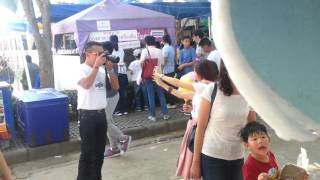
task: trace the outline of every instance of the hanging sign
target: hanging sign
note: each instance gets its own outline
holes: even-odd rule
[[[96,21],[97,25],[97,29],[98,31],[111,30],[110,21],[106,20],[99,20],[101,21]]]
[[[117,31],[110,31],[92,32],[90,33],[89,38],[90,41],[95,41],[100,42],[109,41],[109,37],[112,35],[117,35],[118,37],[119,42],[126,41],[134,41],[138,40],[138,34],[137,30],[119,30]]]

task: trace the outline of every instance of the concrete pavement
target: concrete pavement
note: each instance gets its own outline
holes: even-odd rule
[[[149,180],[175,180],[180,179],[175,177],[175,167],[180,144],[181,138],[175,138],[182,135],[183,131],[177,132],[151,138],[147,138],[135,141],[126,156],[109,159],[106,159],[103,168],[103,179],[112,180],[126,180],[130,179]],[[47,159],[31,162],[19,164],[12,166],[14,174],[17,179],[30,180],[70,180],[76,178],[79,153],[75,153],[65,156],[58,156]],[[307,149],[310,162],[310,180],[320,180],[320,140],[313,142],[306,143],[290,142],[283,141],[276,137],[271,131],[272,149],[276,155],[280,164],[282,165],[290,162],[295,164],[301,145]]]
[[[160,114],[160,110],[161,109],[157,108],[157,112],[158,118],[156,122],[152,122],[147,119],[147,112],[137,112],[129,113],[128,115],[119,117],[113,117],[116,124],[124,133],[132,136],[134,140],[166,133],[173,132],[186,129],[185,128],[188,120],[188,116],[183,115],[180,110],[181,106],[176,109],[171,109],[169,113],[171,117],[169,120],[163,120]],[[75,152],[78,152],[80,149],[79,131],[77,122],[73,121],[74,122],[70,122],[70,140],[68,141],[57,143],[36,147],[29,147],[24,144],[22,137],[18,138],[19,139],[11,144],[16,145],[4,151],[4,155],[6,159],[9,164],[13,164],[20,163],[28,161],[32,161],[57,155]]]

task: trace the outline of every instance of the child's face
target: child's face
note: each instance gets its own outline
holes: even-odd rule
[[[202,48],[205,53],[210,53],[211,51],[211,50],[210,46],[207,45],[203,45]]]
[[[183,40],[183,46],[186,48],[190,47],[190,39],[187,38]]]
[[[249,135],[248,141],[245,145],[251,152],[251,153],[256,155],[263,156],[267,155],[270,149],[269,150],[270,139],[267,134],[263,133],[256,133],[258,134],[254,134],[250,136]]]

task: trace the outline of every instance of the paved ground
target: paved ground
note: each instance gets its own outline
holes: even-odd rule
[[[185,128],[188,117],[184,115],[181,111],[181,104],[177,109],[170,109],[169,114],[172,117],[167,121],[163,120],[160,112],[160,108],[157,108],[157,113],[158,117],[156,122],[151,122],[147,120],[147,112],[132,112],[125,116],[118,117],[114,117],[116,125],[126,134],[130,134],[133,138],[138,139],[154,136],[158,134],[171,132],[179,130],[183,130]],[[29,147],[25,144],[21,135],[18,137],[16,141],[11,142],[11,146],[3,151],[8,163],[12,164],[35,160],[50,157],[59,154],[64,154],[72,152],[78,152],[80,148],[79,133],[78,125],[76,121],[72,121],[70,124],[70,140],[68,141],[35,147]]]
[[[126,180],[130,179],[149,180],[176,180],[175,173],[175,168],[177,156],[181,138],[171,138],[180,136],[183,132],[178,132],[169,134],[155,138],[149,138],[135,141],[132,147],[126,156],[122,157],[105,160],[105,163],[103,167],[103,179],[114,180]],[[43,160],[19,164],[12,166],[14,174],[17,179],[30,180],[70,180],[76,178],[79,153],[74,153],[66,156],[58,156]],[[320,140],[310,143],[285,142],[279,139],[271,132],[272,144],[272,148],[278,158],[281,165],[287,162],[295,163],[301,146],[305,147],[308,151],[308,155],[310,159],[310,179],[316,180],[320,180]]]

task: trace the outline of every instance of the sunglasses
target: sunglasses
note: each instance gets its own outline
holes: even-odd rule
[[[100,56],[105,53],[103,52],[89,52],[87,53],[98,55],[96,56]]]

